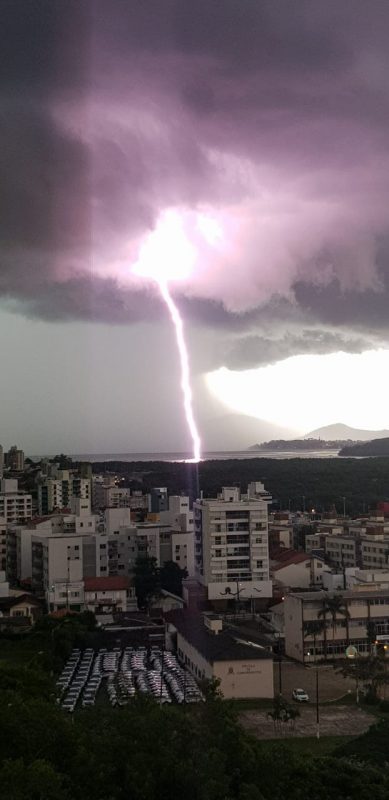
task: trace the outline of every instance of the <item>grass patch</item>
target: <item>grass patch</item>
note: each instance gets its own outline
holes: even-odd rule
[[[354,740],[357,737],[351,736],[324,736],[319,739],[315,737],[290,737],[267,740],[259,740],[259,743],[269,747],[269,744],[276,746],[282,745],[290,750],[295,754],[311,756],[322,756],[331,755],[337,748]]]
[[[47,638],[33,634],[21,634],[20,636],[11,638],[1,637],[0,642],[0,660],[14,665],[27,667],[32,660],[39,658],[39,654],[48,650]]]

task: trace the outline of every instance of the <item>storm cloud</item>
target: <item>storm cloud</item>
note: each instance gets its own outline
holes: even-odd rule
[[[389,7],[385,1],[296,2],[247,0],[183,0],[84,2],[49,0],[27,4],[4,1],[1,5],[2,64],[0,88],[1,116],[0,296],[9,309],[47,319],[86,319],[125,324],[164,315],[155,293],[130,275],[142,239],[154,229],[166,208],[188,215],[188,236],[197,211],[211,216],[221,233],[217,243],[199,245],[199,263],[192,276],[174,291],[187,319],[195,326],[212,328],[225,343],[223,363],[237,368],[266,363],[293,353],[351,351],[388,344],[389,262],[389,96],[386,88],[389,63]],[[222,358],[221,348],[215,347],[215,361]]]

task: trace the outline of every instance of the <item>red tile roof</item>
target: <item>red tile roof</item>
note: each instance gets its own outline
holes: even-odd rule
[[[84,579],[84,587],[85,591],[92,591],[96,592],[101,591],[127,590],[130,586],[130,581],[128,577],[114,576],[107,577],[103,576],[104,577],[92,577]]]
[[[306,553],[290,550],[286,550],[277,554],[276,559],[276,563],[273,567],[273,571],[276,571],[290,565],[295,564],[299,564],[310,560],[310,555]]]

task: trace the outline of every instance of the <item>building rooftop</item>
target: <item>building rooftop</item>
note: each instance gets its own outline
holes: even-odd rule
[[[286,551],[281,551],[275,555],[274,560],[276,563],[272,568],[274,572],[290,565],[303,563],[310,560],[311,558],[310,554],[295,551],[291,550],[284,550]]]
[[[28,602],[28,603],[37,607],[43,607],[43,602],[34,596],[28,593],[23,593],[16,596],[11,596],[0,598],[0,611],[7,610],[12,608],[22,603]]]
[[[264,647],[255,643],[251,645],[238,640],[227,628],[216,634],[206,628],[202,615],[191,613],[181,610],[175,610],[166,614],[166,619],[175,626],[177,630],[210,664],[220,661],[263,660],[272,658],[272,654]]]

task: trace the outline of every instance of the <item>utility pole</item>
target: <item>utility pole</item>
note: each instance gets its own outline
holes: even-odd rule
[[[316,660],[316,738],[319,739],[320,737],[320,728],[319,707],[319,680],[318,665]]]
[[[66,606],[68,612],[69,610],[69,593],[70,573],[70,560],[68,555],[67,562],[67,573],[66,594]]]
[[[303,512],[305,515],[306,510],[305,501],[305,496],[302,496],[303,506]]]
[[[343,501],[343,518],[347,517],[346,516],[346,497],[344,496],[342,497]]]

